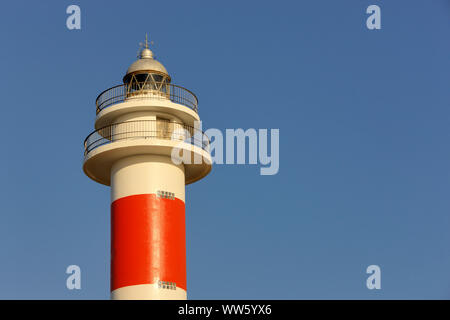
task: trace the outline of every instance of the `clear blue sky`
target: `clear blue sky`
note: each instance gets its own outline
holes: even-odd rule
[[[374,0],[238,1],[17,1],[2,2],[0,19],[1,59],[2,158],[0,233],[0,298],[109,299],[109,189],[88,179],[82,171],[83,139],[93,130],[96,96],[105,89],[120,83],[125,70],[135,58],[139,43],[149,32],[155,54],[171,73],[174,82],[197,93],[204,128],[280,128],[280,172],[274,176],[259,176],[259,166],[216,165],[208,178],[187,187],[187,248],[188,294],[191,299],[245,298],[266,299],[307,299],[450,298],[450,1]],[[67,265],[78,264],[82,271],[82,291],[68,291],[65,286]],[[365,25],[367,6],[378,3],[382,11],[382,30],[370,32]],[[69,31],[66,27],[66,7],[77,3],[82,9],[82,31]],[[382,269],[382,290],[366,289],[366,266],[377,263]]]

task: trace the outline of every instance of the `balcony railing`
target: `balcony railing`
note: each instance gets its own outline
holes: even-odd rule
[[[94,149],[103,145],[123,140],[142,139],[163,139],[181,141],[200,147],[204,150],[208,151],[209,147],[209,139],[202,131],[190,126],[184,124],[172,122],[165,120],[139,120],[135,121],[130,121],[112,124],[99,129],[91,133],[84,141],[84,154],[85,156]]]
[[[96,99],[96,112],[97,114],[104,109],[115,104],[123,102],[127,100],[143,98],[142,99],[150,98],[155,99],[168,100],[185,106],[197,112],[198,112],[198,100],[194,93],[182,87],[173,84],[162,82],[156,82],[148,83],[143,83],[123,84],[108,89],[102,92]]]

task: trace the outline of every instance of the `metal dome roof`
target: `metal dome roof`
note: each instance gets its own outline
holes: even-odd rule
[[[158,61],[154,59],[153,58],[153,54],[151,50],[147,48],[144,48],[140,53],[139,59],[132,63],[128,69],[126,73],[126,75],[133,73],[137,71],[154,71],[160,73],[162,73],[168,75],[168,73],[165,67]]]

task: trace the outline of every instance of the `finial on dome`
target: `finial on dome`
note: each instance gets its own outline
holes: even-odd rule
[[[153,53],[149,48],[148,36],[146,32],[145,41],[145,43],[140,43],[140,49],[138,53],[138,58],[143,59],[153,59]],[[151,41],[150,44],[153,45],[153,41]]]

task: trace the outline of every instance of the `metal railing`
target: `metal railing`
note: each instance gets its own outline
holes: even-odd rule
[[[179,141],[183,141],[190,144],[198,146],[208,151],[209,145],[209,139],[202,131],[190,126],[184,124],[162,120],[136,120],[117,123],[103,127],[95,131],[88,135],[84,142],[84,154],[85,156],[94,149],[103,145],[122,140],[141,139],[162,139]]]
[[[197,112],[198,112],[198,100],[194,93],[182,87],[172,84],[164,82],[143,82],[141,83],[135,83],[118,85],[108,89],[99,94],[96,100],[96,112],[97,114],[104,109],[115,104],[123,102],[130,99],[142,98],[159,99],[163,100],[167,99],[171,101],[185,106]]]

